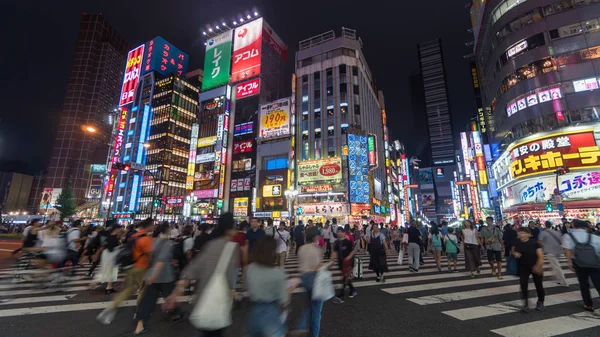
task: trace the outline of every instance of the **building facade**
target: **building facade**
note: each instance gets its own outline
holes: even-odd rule
[[[385,221],[385,214],[376,215],[373,209],[373,199],[377,195],[388,201],[382,116],[382,108],[372,75],[362,52],[362,43],[354,30],[343,28],[339,37],[332,31],[301,41],[296,56],[296,138],[295,142],[297,198],[294,211],[300,219],[320,221],[336,218],[339,223],[361,223],[369,216],[378,221]]]
[[[105,19],[102,14],[84,14],[81,18],[80,28],[76,44],[75,55],[62,109],[44,183],[44,188],[57,189],[70,185],[73,191],[76,203],[81,204],[85,201],[90,174],[90,164],[106,159],[111,128],[107,116],[117,107],[120,86],[128,48],[128,44]],[[97,131],[93,133],[86,132],[85,126],[91,126]],[[40,194],[36,199],[39,206]]]
[[[571,217],[593,217],[600,205],[598,198],[596,172],[600,162],[598,155],[600,96],[599,92],[600,60],[600,1],[577,1],[528,0],[524,1],[487,1],[480,6],[473,6],[471,14],[476,41],[474,53],[481,87],[483,105],[490,108],[495,128],[492,141],[498,145],[499,153],[492,167],[500,196],[504,215],[511,217],[559,218],[563,215]],[[558,172],[561,167],[568,167],[572,172],[564,175]]]

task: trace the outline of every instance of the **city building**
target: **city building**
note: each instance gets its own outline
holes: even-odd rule
[[[296,55],[296,136],[295,146],[296,166],[296,189],[299,193],[295,202],[295,214],[302,220],[326,221],[335,217],[339,223],[360,224],[369,217],[379,222],[386,221],[387,208],[382,214],[382,201],[388,202],[382,105],[383,96],[378,95],[371,72],[362,51],[362,42],[353,29],[342,28],[340,36],[331,31],[301,41]]]
[[[31,189],[32,188],[33,176],[14,172],[0,172],[0,214],[5,214],[13,212],[28,212],[27,205]]]
[[[537,0],[519,1],[506,0],[502,1],[473,1],[471,16],[475,41],[474,48],[483,108],[489,108],[495,128],[490,143],[498,149],[492,169],[500,197],[503,217],[516,222],[531,218],[558,220],[561,216],[585,218],[597,223],[600,209],[599,176],[600,153],[598,149],[600,96],[598,79],[600,75],[600,1],[545,1]]]
[[[423,176],[428,176],[429,172],[436,172],[432,175],[434,186],[427,182],[427,205],[426,209],[430,220],[439,220],[453,214],[452,199],[453,194],[450,187],[450,183],[453,179],[454,162],[454,142],[451,116],[443,56],[441,38],[418,44],[418,54],[423,85],[429,138],[431,149],[431,170],[423,172]],[[429,197],[435,198],[433,204]]]
[[[191,193],[191,186],[186,190],[193,124],[197,122],[199,88],[185,80],[189,56],[161,37],[157,37],[133,49],[129,53],[119,104],[121,108],[115,119],[113,134],[112,151],[107,162],[107,180],[103,198],[104,205],[110,209],[110,217],[122,219],[140,219],[152,216],[167,220],[175,220],[182,216],[185,197]],[[125,168],[117,168],[114,164],[124,164]]]
[[[278,120],[284,117],[282,110],[268,111],[267,106],[275,107],[279,99],[289,94],[290,83],[284,69],[287,58],[287,47],[263,18],[256,13],[253,17],[230,24],[232,28],[222,30],[210,29],[207,36],[203,86],[200,96],[200,126],[196,159],[196,167],[193,185],[195,200],[191,210],[192,217],[212,221],[224,211],[232,211],[239,221],[252,216],[265,217],[279,216],[268,212],[286,211],[285,201],[280,200],[281,195],[269,195],[265,204],[262,195],[260,173],[272,167],[267,156],[277,162],[277,169],[285,169],[284,181],[288,181],[289,142],[291,137],[289,124],[291,120],[289,105],[285,120]],[[279,192],[283,193],[288,187],[287,183],[283,183]],[[269,143],[259,153],[259,143]],[[285,163],[275,160],[282,154],[285,158]],[[277,122],[266,118],[278,116]],[[288,144],[281,145],[286,139]]]
[[[91,14],[83,13],[81,19],[74,59],[62,109],[60,115],[55,139],[43,185],[44,189],[59,190],[69,185],[74,194],[75,202],[79,205],[85,202],[92,163],[101,162],[105,159],[109,151],[107,145],[111,132],[111,126],[108,122],[109,113],[118,107],[119,91],[128,48],[128,44],[105,19],[102,14]],[[31,196],[39,207],[42,194]]]

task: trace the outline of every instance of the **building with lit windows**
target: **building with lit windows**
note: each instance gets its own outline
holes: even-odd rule
[[[92,14],[82,13],[75,49],[74,59],[62,109],[60,113],[56,134],[43,184],[44,191],[53,191],[57,193],[68,185],[73,191],[76,204],[80,205],[85,202],[88,191],[91,164],[105,161],[107,154],[111,128],[107,117],[118,105],[119,91],[128,49],[128,43],[106,20],[102,14]],[[39,189],[30,197],[38,210],[42,193]],[[49,209],[40,211],[55,213],[55,210]],[[93,128],[94,132],[87,132],[86,127]]]
[[[295,213],[300,219],[322,221],[337,217],[338,223],[360,223],[370,217],[378,221],[385,221],[386,212],[381,212],[382,201],[388,201],[382,116],[382,108],[372,75],[362,51],[362,42],[353,29],[343,28],[339,37],[333,30],[301,41],[296,56],[296,139],[295,144],[296,166],[296,183],[299,194],[295,203]],[[379,213],[374,208],[379,207]]]
[[[473,1],[471,16],[475,38],[474,55],[479,77],[483,107],[490,109],[495,128],[491,142],[498,145],[499,152],[492,167],[499,193],[503,216],[520,220],[527,218],[556,219],[564,215],[568,217],[594,217],[600,207],[598,169],[600,165],[599,137],[600,83],[600,0],[498,0],[494,1]],[[557,173],[561,167],[568,167],[571,172],[566,174]],[[551,212],[546,211],[547,203],[553,206]]]

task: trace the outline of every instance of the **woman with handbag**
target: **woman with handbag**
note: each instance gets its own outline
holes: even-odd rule
[[[278,268],[276,263],[273,263],[273,257],[276,256],[276,248],[277,244],[276,240],[269,236],[263,236],[258,239],[251,252],[251,260],[254,261],[247,266],[244,273],[246,286],[248,290],[251,303],[249,314],[247,321],[247,329],[248,336],[253,337],[269,336],[270,337],[281,337],[286,335],[287,328],[282,321],[283,310],[289,299],[289,296],[286,284],[286,275],[283,268]]]
[[[224,336],[225,331],[231,324],[231,312],[238,262],[240,256],[239,245],[231,240],[236,234],[232,213],[225,213],[219,217],[217,226],[212,232],[213,239],[205,243],[202,250],[192,260],[183,271],[175,289],[165,301],[164,309],[175,308],[177,297],[182,295],[190,280],[196,280],[195,289],[198,295],[189,318],[192,325],[199,330],[200,336],[209,337],[215,337]]]
[[[385,235],[380,232],[379,226],[375,225],[372,227],[372,231],[368,238],[370,249],[370,256],[369,269],[373,270],[376,274],[376,282],[384,282],[384,273],[388,271],[387,260],[387,255],[390,255],[389,248]]]
[[[481,262],[479,248],[480,241],[479,237],[479,233],[470,220],[465,220],[463,223],[464,228],[462,234],[464,244],[465,252],[465,270],[471,272],[471,278],[475,278],[475,272],[480,275],[480,268]]]

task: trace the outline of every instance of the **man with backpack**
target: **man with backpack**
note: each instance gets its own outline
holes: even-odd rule
[[[103,324],[110,324],[114,318],[121,302],[129,298],[134,293],[138,291],[143,284],[145,275],[150,265],[150,258],[153,248],[153,240],[152,235],[154,222],[150,217],[140,222],[138,232],[132,235],[131,239],[122,251],[123,255],[119,254],[117,258],[117,263],[121,263],[122,267],[126,267],[122,261],[127,260],[130,264],[132,261],[133,267],[129,268],[126,273],[125,286],[122,291],[118,294],[110,305],[98,315],[96,319]],[[138,296],[137,302],[139,306],[142,296]],[[132,256],[124,256],[126,253]]]
[[[563,246],[569,267],[575,271],[580,285],[580,290],[584,303],[584,310],[592,312],[594,311],[590,290],[589,278],[591,278],[595,288],[600,294],[600,238],[589,233],[587,224],[583,221],[579,220],[573,220],[573,229],[568,233],[563,236]]]
[[[73,222],[72,226],[64,235],[66,240],[67,252],[67,260],[60,265],[64,265],[66,261],[67,261],[71,261],[71,274],[74,274],[75,267],[78,265],[79,259],[78,249],[77,245],[80,241],[81,233],[80,227],[82,222],[81,220],[77,220]]]

